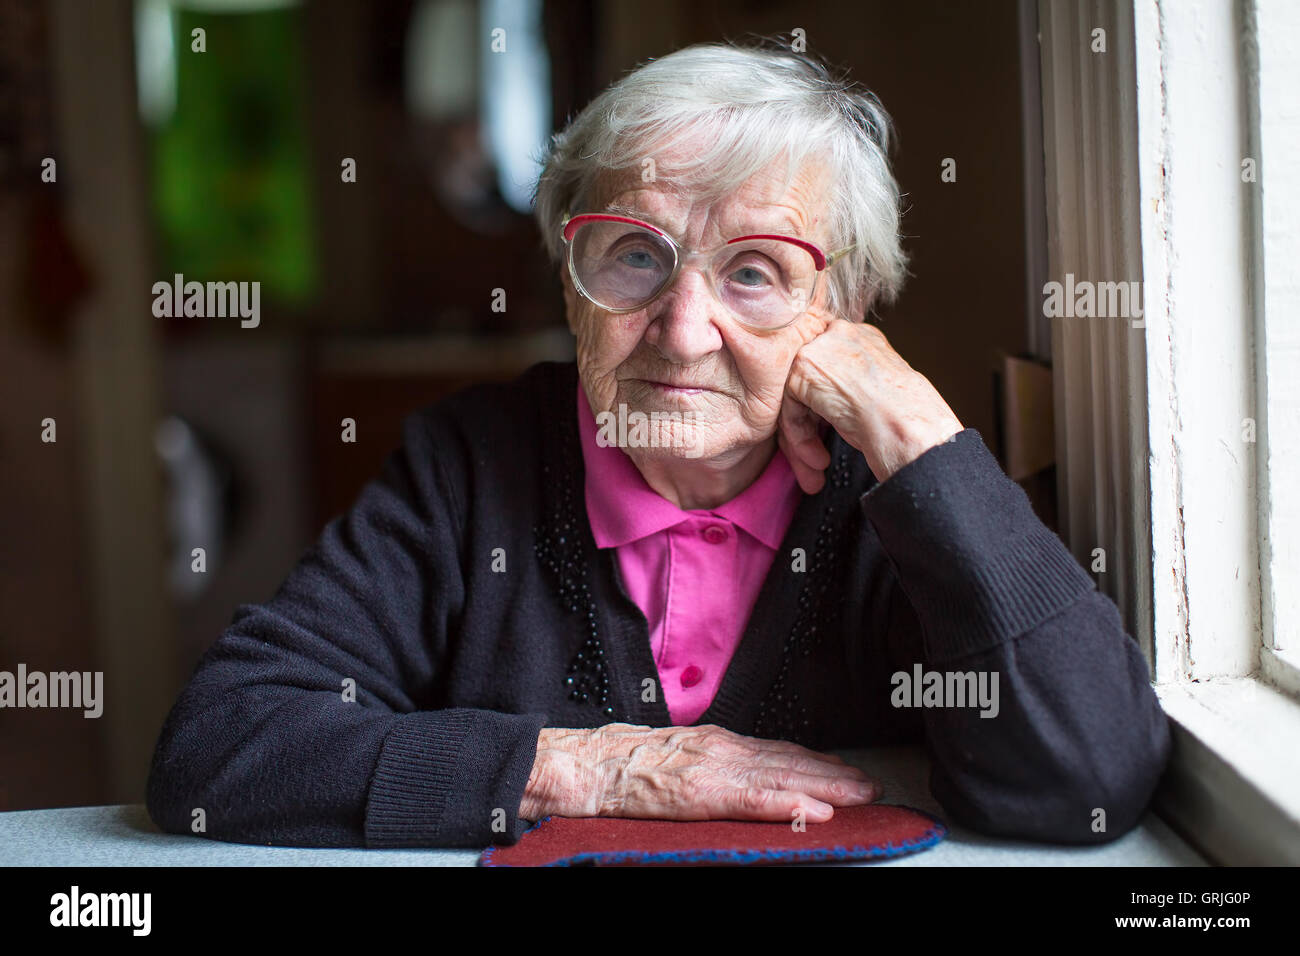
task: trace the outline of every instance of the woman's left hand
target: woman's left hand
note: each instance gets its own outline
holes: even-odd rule
[[[787,379],[778,428],[780,446],[805,493],[814,494],[821,490],[830,456],[817,431],[821,420],[828,423],[852,446],[863,453],[873,474],[881,483],[927,450],[950,439],[964,427],[931,383],[894,350],[878,327],[834,318],[796,353]]]

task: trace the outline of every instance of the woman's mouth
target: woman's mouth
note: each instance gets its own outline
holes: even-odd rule
[[[669,383],[654,381],[648,383],[658,390],[666,394],[690,395],[699,394],[709,390],[701,387],[676,385]]]

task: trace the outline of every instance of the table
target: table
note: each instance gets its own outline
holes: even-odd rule
[[[151,823],[142,804],[0,812],[0,865],[57,866],[476,866],[479,851],[458,849],[413,849],[393,850],[278,847],[225,843],[202,837],[164,834]],[[939,846],[912,856],[874,863],[847,864],[873,866],[1204,866],[1208,863],[1154,814],[1148,811],[1133,830],[1115,842],[1093,847],[1069,847],[991,838],[953,824],[928,791],[928,759],[918,747],[899,747],[839,752],[844,759],[861,767],[885,785],[884,803],[906,804],[932,813],[949,823],[950,834]]]

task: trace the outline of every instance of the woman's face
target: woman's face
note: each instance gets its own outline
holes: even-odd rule
[[[568,323],[575,334],[577,365],[593,413],[611,412],[617,422],[620,407],[647,415],[655,440],[624,445],[635,462],[652,455],[727,461],[774,437],[789,369],[797,350],[823,330],[832,316],[826,311],[827,277],[822,275],[811,308],[788,327],[759,333],[743,327],[713,294],[704,275],[694,267],[683,267],[669,288],[641,311],[625,314],[607,313],[575,291],[566,265],[562,270]],[[740,190],[709,205],[671,189],[669,183],[643,182],[640,168],[606,178],[597,186],[597,206],[575,212],[598,212],[617,204],[620,213],[648,220],[666,231],[687,250],[713,249],[731,238],[765,232],[806,238],[826,251],[825,182],[806,167],[787,190],[781,181],[783,169],[774,166],[750,179]]]

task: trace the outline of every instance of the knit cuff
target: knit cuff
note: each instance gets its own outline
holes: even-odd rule
[[[1056,535],[1038,520],[1023,490],[1006,476],[976,430],[967,428],[948,442],[930,449],[862,496],[861,505],[894,565],[901,586],[923,627],[926,658],[933,662],[950,660],[988,649],[1004,641],[1019,636],[1065,608],[1096,585]]]
[[[370,784],[365,813],[365,840],[368,848],[427,847],[484,847],[494,843],[513,844],[529,826],[517,813],[535,760],[538,735],[546,720],[543,714],[516,715],[476,709],[450,709],[404,714],[385,740]]]

